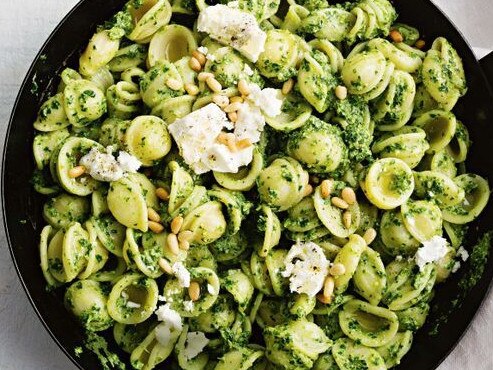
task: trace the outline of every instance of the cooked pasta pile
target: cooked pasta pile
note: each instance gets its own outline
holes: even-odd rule
[[[108,22],[99,27],[81,56],[78,70],[64,68],[57,92],[45,101],[34,124],[34,189],[48,198],[42,212],[48,225],[42,229],[39,247],[42,271],[50,289],[65,289],[65,305],[88,332],[110,331],[134,368],[151,369],[166,361],[175,369],[386,369],[396,366],[411,347],[413,336],[425,323],[436,286],[458,270],[469,254],[462,246],[468,223],[477,218],[489,200],[489,185],[481,176],[467,172],[465,162],[471,144],[467,128],[451,111],[467,88],[461,59],[447,39],[438,38],[426,48],[416,28],[396,22],[397,14],[389,0],[365,0],[330,6],[326,0],[291,0],[281,5],[279,0],[240,0],[214,6],[201,0],[132,0]]]

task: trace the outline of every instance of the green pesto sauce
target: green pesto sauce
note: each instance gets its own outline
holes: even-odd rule
[[[101,336],[93,332],[88,331],[86,334],[86,339],[84,343],[86,349],[94,353],[98,358],[101,364],[103,370],[109,370],[113,369],[126,370],[126,365],[120,359],[118,355],[112,352],[108,348],[108,344],[106,340]],[[75,350],[76,355],[82,353],[82,347],[76,347]]]

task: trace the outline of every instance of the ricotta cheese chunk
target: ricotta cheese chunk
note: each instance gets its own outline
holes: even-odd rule
[[[120,179],[127,173],[135,173],[138,171],[142,164],[136,157],[124,151],[120,151],[117,159],[112,153],[113,151],[113,146],[108,146],[104,152],[94,147],[85,155],[79,160],[79,164],[85,167],[87,173],[96,180],[104,182],[118,181]]]
[[[299,242],[292,246],[285,260],[285,269],[282,273],[283,277],[289,278],[290,284],[290,291],[300,294],[304,293],[309,296],[313,297],[322,289],[325,279],[328,274],[330,264],[325,255],[322,248],[313,242]]]
[[[160,323],[156,326],[155,331],[156,340],[163,346],[167,346],[170,342],[172,338],[172,333],[176,331],[181,332],[183,328],[181,316],[175,311],[170,307],[169,303],[160,306],[155,312],[156,315]]]
[[[199,32],[205,32],[213,39],[219,42],[230,46],[238,51],[251,61],[256,62],[261,54],[264,50],[267,35],[260,27],[254,15],[240,10],[236,8],[221,4],[218,4],[213,6],[209,6],[200,12],[197,22],[197,28]]]
[[[189,288],[191,279],[190,273],[186,268],[182,262],[175,262],[172,267],[172,271],[175,276],[178,280],[180,286],[185,288]]]
[[[117,161],[120,167],[124,172],[131,173],[135,173],[139,170],[142,165],[142,163],[134,156],[124,151],[119,151],[119,155],[118,156]]]
[[[209,342],[204,333],[202,332],[188,332],[185,346],[183,354],[186,359],[190,360],[198,356],[203,350]]]
[[[423,246],[418,249],[415,255],[415,260],[421,271],[425,266],[426,264],[436,262],[443,258],[448,252],[448,245],[447,240],[440,236],[435,236],[427,241],[422,242]]]

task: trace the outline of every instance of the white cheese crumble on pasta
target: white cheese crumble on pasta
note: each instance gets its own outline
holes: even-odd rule
[[[420,247],[416,253],[415,258],[416,263],[419,267],[421,271],[426,264],[438,261],[444,257],[448,252],[448,245],[447,240],[440,236],[435,236],[428,241],[424,241],[422,247]]]
[[[209,341],[203,332],[188,332],[185,347],[183,353],[184,357],[188,360],[190,360],[198,356],[203,350],[207,345]]]
[[[213,6],[209,6],[200,12],[197,22],[197,28],[199,32],[205,32],[213,39],[221,43],[231,46],[242,54],[252,62],[256,62],[260,54],[264,51],[265,43],[267,37],[265,32],[261,30],[256,19],[253,15],[227,5],[219,4]]]
[[[180,314],[172,309],[170,307],[169,302],[168,304],[162,305],[155,311],[155,313],[159,321],[161,322],[155,329],[156,340],[161,344],[165,346],[168,345],[171,339],[171,333],[175,331],[181,331],[183,327],[182,324],[182,320]]]
[[[193,311],[194,307],[194,302],[190,300],[185,300],[187,301],[183,301],[183,304],[185,311],[189,312]]]
[[[117,181],[123,177],[125,173],[136,173],[142,164],[137,158],[124,151],[120,151],[117,159],[112,155],[113,150],[113,146],[108,146],[104,152],[95,147],[94,147],[85,155],[80,159],[79,164],[85,167],[87,173],[96,180],[106,182]]]
[[[290,284],[290,292],[304,293],[312,297],[316,295],[322,288],[329,269],[329,263],[321,247],[312,242],[299,242],[292,246],[285,260],[285,269],[282,273],[283,277],[289,278]]]
[[[191,281],[190,273],[186,268],[182,262],[175,262],[172,267],[172,271],[175,276],[178,280],[181,287],[188,288],[190,285],[190,279]]]
[[[459,256],[463,262],[466,262],[468,260],[469,256],[469,252],[462,246],[458,248],[457,252],[457,256]]]

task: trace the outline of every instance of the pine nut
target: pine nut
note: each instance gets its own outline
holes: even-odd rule
[[[165,259],[164,258],[160,258],[158,262],[159,265],[163,272],[164,272],[170,275],[172,274],[172,268],[169,262]]]
[[[200,286],[196,281],[192,281],[188,289],[188,293],[190,298],[193,302],[198,301],[200,297]]]
[[[223,109],[224,111],[224,112],[228,113],[235,112],[239,110],[242,104],[243,103],[237,102],[233,102],[235,103],[231,103]]]
[[[313,192],[313,186],[310,184],[308,184],[305,188],[304,196],[306,197],[307,196],[311,195]]]
[[[240,96],[234,96],[230,98],[230,102],[233,103],[243,103],[244,101],[244,99]]]
[[[199,81],[204,82],[209,78],[215,76],[211,73],[209,72],[203,72],[199,73],[197,78],[198,78]]]
[[[192,57],[196,59],[200,64],[201,66],[205,65],[206,61],[206,56],[202,53],[197,50],[194,50],[192,53]]]
[[[171,223],[171,230],[173,234],[178,234],[180,230],[183,225],[184,219],[182,216],[178,216],[174,218]]]
[[[324,298],[329,299],[333,298],[332,297],[335,286],[335,282],[333,277],[331,276],[327,276],[324,282],[323,290],[323,294]]]
[[[80,165],[80,166],[73,167],[73,168],[68,171],[68,176],[71,178],[77,178],[81,176],[85,173],[86,169],[85,167]]]
[[[415,47],[419,49],[423,49],[425,47],[426,43],[424,40],[419,40],[415,43]]]
[[[179,247],[181,250],[188,251],[190,248],[190,243],[187,241],[179,241]]]
[[[189,62],[189,65],[192,70],[196,72],[200,72],[202,69],[202,64],[194,57],[192,57]]]
[[[161,224],[157,222],[153,221],[148,221],[148,226],[151,231],[157,234],[158,234],[164,231],[164,226]]]
[[[334,182],[332,181],[334,180],[323,180],[320,186],[321,186],[321,194],[323,199],[327,199],[330,195],[333,189]]]
[[[231,122],[236,123],[238,119],[238,115],[237,112],[232,112],[228,113],[228,118]]]
[[[352,221],[352,215],[350,211],[344,211],[342,219],[343,219],[343,223],[346,229],[348,229],[351,227]]]
[[[288,79],[290,80],[285,81],[282,87],[281,91],[283,95],[286,95],[290,93],[294,85],[294,80],[292,79]]]
[[[157,188],[156,191],[156,196],[160,199],[164,201],[168,201],[169,199],[169,195],[168,191],[167,191],[163,188]]]
[[[222,91],[222,87],[220,83],[213,77],[208,77],[206,80],[206,82],[208,86],[213,92],[217,93],[221,91]]]
[[[356,203],[356,195],[353,189],[349,187],[347,187],[343,189],[341,193],[341,196],[344,201],[350,205],[354,205],[352,204]]]
[[[182,87],[182,83],[178,80],[174,78],[170,78],[166,81],[166,85],[171,89],[176,91],[181,89]]]
[[[170,252],[174,255],[178,255],[179,251],[179,246],[177,236],[174,234],[168,234],[167,239],[167,246]]]
[[[186,84],[185,85],[185,89],[188,94],[192,96],[194,96],[198,95],[199,91],[199,87],[193,84],[188,83]]]
[[[227,145],[228,139],[228,134],[221,132],[216,139],[218,143],[225,145]]]
[[[252,144],[250,140],[251,139],[246,138],[245,139],[239,140],[236,145],[239,150],[245,149],[253,145]]]
[[[318,294],[317,297],[318,301],[319,301],[324,304],[330,304],[332,301],[332,297],[327,297],[327,298],[322,294]]]
[[[402,35],[399,31],[394,29],[390,31],[389,36],[393,42],[400,43],[401,43],[405,40],[404,39]]]
[[[236,145],[236,138],[234,134],[232,133],[222,133],[218,136],[217,141],[220,143],[227,146],[232,152],[236,152],[238,149]]]
[[[149,207],[148,208],[148,220],[153,221],[159,223],[161,220],[160,216],[153,208]]]
[[[366,230],[363,236],[363,238],[368,246],[369,245],[376,239],[377,233],[375,229],[374,228],[370,228]]]
[[[339,276],[343,275],[346,271],[346,270],[345,266],[341,263],[335,263],[330,269],[330,271],[329,271],[332,276]]]
[[[334,197],[331,199],[331,203],[336,207],[341,209],[345,209],[349,208],[349,206],[347,202],[342,199],[338,197]]]
[[[230,101],[228,97],[224,95],[216,94],[213,97],[213,102],[221,108],[223,109],[229,105]]]
[[[238,90],[242,95],[247,96],[250,94],[250,89],[248,85],[247,81],[243,80],[240,80],[238,83]]]
[[[336,97],[340,100],[344,100],[347,98],[348,92],[346,87],[341,85],[340,85],[335,88],[335,93]]]
[[[193,232],[189,230],[183,230],[185,231],[181,231],[178,235],[178,240],[181,241],[188,241],[192,238],[193,234]]]

